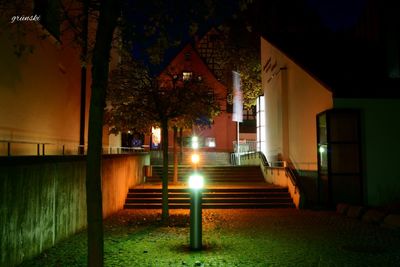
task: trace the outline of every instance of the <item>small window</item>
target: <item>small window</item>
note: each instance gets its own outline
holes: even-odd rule
[[[213,148],[216,147],[216,143],[215,138],[211,137],[207,137],[205,141],[207,147]]]
[[[182,75],[183,81],[187,81],[191,80],[193,73],[191,72],[183,72]]]
[[[188,61],[189,61],[191,56],[190,52],[186,52],[184,55],[185,60]]]

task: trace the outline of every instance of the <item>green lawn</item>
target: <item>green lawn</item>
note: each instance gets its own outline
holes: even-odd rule
[[[346,218],[330,212],[318,212],[291,210],[203,210],[203,250],[197,252],[189,250],[189,211],[172,209],[170,225],[166,226],[161,225],[159,211],[136,210],[138,211],[122,211],[105,221],[105,266],[249,266],[399,266],[400,258],[400,237],[398,233],[377,226],[365,225],[359,221]],[[82,232],[68,239],[34,259],[25,262],[20,266],[86,266],[86,233]]]

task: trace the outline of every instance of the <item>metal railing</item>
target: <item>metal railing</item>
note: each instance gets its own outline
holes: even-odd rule
[[[258,158],[261,162],[261,163],[264,167],[279,168],[283,168],[285,171],[286,175],[290,180],[292,184],[294,187],[294,192],[297,193],[301,193],[303,192],[301,186],[299,182],[299,174],[295,167],[291,161],[277,161],[269,162],[266,157],[261,151],[257,151],[257,152],[246,153],[246,154],[241,155],[241,159],[245,160],[246,159]],[[235,153],[232,153],[233,156],[235,156]]]
[[[141,152],[145,152],[145,148],[141,147],[103,147],[103,154],[129,154]]]
[[[0,140],[0,156],[39,156],[62,155],[86,155],[87,151],[87,146],[85,146],[74,144],[64,144],[45,142],[31,142],[27,141],[5,140]],[[111,147],[103,147],[103,154],[131,154],[145,151],[145,148],[139,147]]]
[[[240,165],[241,159],[244,155],[251,155],[255,153],[257,153],[257,141],[253,141],[243,140],[244,141],[239,141],[239,145],[237,141],[233,141],[233,148],[234,152],[230,154],[232,155],[230,160],[232,165]]]
[[[291,181],[295,188],[295,192],[296,194],[299,190],[299,186],[297,181],[297,179],[298,181],[297,176],[293,170],[293,169],[289,167],[285,167],[285,170],[287,175]]]
[[[299,192],[301,195],[301,197],[302,201],[301,206],[304,206],[305,200],[305,198],[304,191],[299,182],[299,174],[293,163],[290,160],[286,162],[286,165],[285,170],[287,175],[290,179],[292,183],[295,187],[295,192]]]
[[[239,141],[239,145],[238,146],[237,141],[233,141],[233,148],[235,153],[247,153],[256,152],[257,150],[257,141],[253,141],[243,140],[244,141]]]
[[[64,144],[60,144],[45,142],[38,142],[20,141],[0,140],[0,156],[9,156],[32,155],[42,156],[47,155],[65,155],[67,152],[67,146]]]

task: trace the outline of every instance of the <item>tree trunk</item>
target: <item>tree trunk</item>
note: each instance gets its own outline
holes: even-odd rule
[[[93,53],[92,66],[92,77],[90,109],[89,118],[87,164],[86,179],[87,215],[88,231],[88,266],[93,267],[103,267],[103,261],[104,252],[103,243],[103,227],[101,175],[102,139],[103,117],[109,68],[109,59],[113,34],[119,14],[120,6],[118,1],[107,0],[101,2],[100,12],[96,35],[96,40]]]
[[[181,127],[179,130],[179,143],[180,151],[179,164],[182,164],[183,156],[183,130]]]
[[[177,144],[177,136],[178,130],[176,126],[174,126],[173,129],[173,142],[174,140],[173,147],[173,152],[174,170],[173,183],[176,184],[178,183],[178,161]]]
[[[78,147],[79,154],[84,155],[85,149],[85,130],[86,108],[86,93],[87,79],[88,49],[88,20],[89,4],[89,0],[83,0],[83,12],[82,35],[82,44],[81,59],[82,63],[81,70],[81,95],[80,118],[80,134],[79,149]]]
[[[169,215],[168,200],[168,120],[167,118],[163,118],[161,122],[162,132],[162,139],[163,161],[162,182],[162,219],[164,223],[168,222]]]

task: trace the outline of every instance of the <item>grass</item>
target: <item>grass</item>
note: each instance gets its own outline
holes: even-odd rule
[[[163,225],[160,220],[161,214],[157,211],[138,210],[134,211],[125,210],[105,220],[105,266],[254,266],[393,266],[400,261],[400,238],[389,231],[371,226],[326,212],[319,213],[308,211],[286,210],[203,210],[203,251],[193,251],[189,250],[189,210],[172,210],[169,225]],[[81,232],[62,242],[33,259],[25,262],[20,266],[86,266],[86,232]],[[359,248],[372,241],[377,250],[365,252],[347,248]]]

